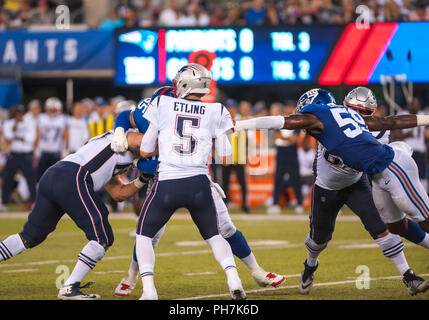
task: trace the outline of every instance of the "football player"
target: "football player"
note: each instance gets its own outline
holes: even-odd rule
[[[38,119],[38,130],[39,134],[38,139],[38,150],[41,154],[38,166],[38,182],[45,171],[51,166],[57,162],[63,157],[68,154],[68,145],[69,141],[68,137],[67,118],[62,112],[63,106],[62,102],[57,97],[51,97],[46,100],[44,107],[45,107],[45,112],[40,115]]]
[[[181,68],[175,78],[177,98],[158,95],[142,112],[143,117],[150,123],[140,147],[140,153],[143,158],[154,155],[159,148],[159,165],[156,180],[142,208],[136,230],[136,253],[143,286],[142,300],[159,299],[154,283],[154,272],[155,256],[152,243],[154,237],[177,209],[184,208],[188,210],[202,237],[211,248],[215,258],[225,272],[229,289],[233,300],[242,300],[246,298],[229,244],[219,233],[217,215],[207,171],[207,163],[214,139],[218,155],[227,156],[232,152],[226,135],[233,127],[231,116],[221,103],[204,103],[200,99],[209,92],[211,77],[209,72],[201,65],[193,63]]]
[[[429,249],[429,234],[424,231],[414,220],[407,218],[405,214],[395,205],[389,197],[386,197],[383,191],[377,188],[372,189],[374,200],[382,219],[387,225],[391,232],[399,235],[416,244]],[[377,108],[377,102],[374,95],[370,89],[363,87],[357,87],[348,93],[345,98],[343,104],[353,109],[364,116],[373,115]],[[390,130],[384,130],[377,132],[371,132],[379,142],[386,144],[390,142]],[[389,144],[400,148],[411,155],[413,153],[410,147],[406,142],[400,141],[396,141]],[[415,182],[414,188],[419,189],[421,194],[424,187],[421,184],[421,179]],[[417,169],[419,167],[416,162]]]
[[[243,234],[236,228],[231,219],[227,208],[223,200],[225,197],[223,190],[217,183],[212,182],[209,176],[213,197],[219,222],[219,232],[230,244],[233,254],[239,258],[247,266],[258,285],[262,287],[268,286],[277,287],[281,285],[285,282],[285,277],[272,272],[265,271],[258,263]],[[115,122],[115,133],[112,142],[112,149],[116,152],[121,152],[126,149],[127,145],[124,136],[125,131],[130,128],[137,128],[140,132],[145,133],[150,123],[141,115],[149,103],[160,96],[177,97],[173,87],[162,87],[157,90],[151,98],[147,98],[142,100],[135,109],[125,111],[119,114]],[[138,279],[138,265],[134,247],[132,258],[128,272],[120,282],[115,290],[115,295],[120,296],[126,296],[130,295]],[[148,160],[140,159],[137,166],[141,170],[146,173],[155,173],[158,162],[157,158]],[[156,247],[163,233],[164,228],[159,231],[153,241],[153,246]]]
[[[0,243],[0,261],[6,260],[42,243],[50,233],[54,231],[60,219],[66,212],[79,228],[83,230],[89,241],[78,255],[78,261],[70,276],[59,291],[58,298],[64,300],[93,300],[100,299],[99,295],[82,293],[80,284],[83,279],[96,265],[98,261],[102,259],[106,251],[113,243],[114,238],[112,229],[108,220],[108,210],[96,192],[103,188],[117,201],[123,201],[134,195],[148,182],[142,175],[126,185],[117,177],[133,164],[135,154],[130,149],[138,152],[143,134],[129,131],[126,135],[130,150],[121,154],[115,154],[110,147],[113,130],[92,139],[75,153],[71,154],[48,169],[41,178],[39,185],[35,204],[21,232],[10,236]]]
[[[366,175],[349,167],[343,163],[342,159],[329,153],[323,146],[319,143],[314,166],[316,179],[313,189],[312,207],[310,219],[310,231],[305,242],[308,252],[299,284],[299,291],[303,294],[308,294],[312,288],[315,272],[319,265],[318,258],[331,239],[338,213],[343,205],[347,205],[353,212],[359,216],[366,229],[379,246],[385,256],[395,264],[399,270],[405,270],[406,266],[402,268],[401,263],[406,261],[402,254],[403,243],[397,235],[390,234],[388,228],[382,220],[372,198],[371,187]],[[358,108],[372,115],[376,108],[376,101],[371,89],[359,87],[352,90],[345,98],[343,104],[353,108]],[[429,288],[429,282],[417,276],[409,269],[403,275],[403,280],[412,296]],[[388,131],[371,132],[381,143],[388,143]],[[425,234],[413,220],[412,222]]]
[[[372,116],[363,116],[347,106],[337,105],[334,98],[330,92],[320,89],[312,89],[301,96],[298,101],[296,114],[285,117],[280,116],[262,117],[236,122],[235,130],[258,129],[305,129],[311,135],[316,138],[325,149],[331,161],[336,162],[332,156],[336,157],[341,163],[358,172],[362,172],[370,176],[375,188],[380,188],[391,196],[394,202],[405,212],[418,222],[423,230],[429,231],[428,213],[413,204],[408,196],[409,191],[406,185],[410,185],[410,178],[414,180],[418,179],[412,167],[409,154],[394,146],[382,144],[376,140],[369,130],[377,131],[406,128],[429,124],[429,116],[415,115],[392,116],[384,118]],[[386,246],[381,247],[384,241],[377,241],[382,249],[384,254],[394,262],[412,294],[424,291],[429,287],[428,282],[422,281],[411,272],[402,250],[403,244],[399,237],[390,234],[380,237],[386,241]],[[302,277],[310,280],[304,285],[310,287],[312,282],[311,277],[317,267],[317,252],[323,249],[325,239],[320,239],[318,244],[308,236],[306,242],[309,253],[314,252],[316,258],[313,262],[313,267],[308,269],[307,276],[305,270]],[[426,196],[419,193],[420,198]],[[301,288],[304,292],[306,288]]]

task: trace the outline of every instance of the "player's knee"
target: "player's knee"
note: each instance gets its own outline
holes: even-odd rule
[[[220,235],[224,238],[229,238],[235,234],[237,229],[236,228],[232,222],[225,222],[219,226],[219,231]]]
[[[407,234],[407,219],[402,219],[402,220],[392,223],[388,223],[388,228],[391,233],[396,234],[403,237]]]
[[[92,240],[88,242],[89,243],[85,246],[92,252],[92,257],[97,261],[101,260],[104,256],[110,245],[102,244],[96,241]]]
[[[310,237],[310,235],[307,235],[305,242],[307,249],[316,253],[320,253],[322,251],[326,248],[328,243],[331,240],[332,234],[331,232],[329,235],[325,234],[322,238],[320,233],[318,237],[312,236],[314,237]]]
[[[46,234],[38,233],[32,233],[35,235],[31,235],[24,230],[19,233],[19,234],[25,247],[28,249],[35,247],[41,243],[45,240],[47,236]]]

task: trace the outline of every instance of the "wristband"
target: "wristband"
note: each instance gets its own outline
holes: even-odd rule
[[[133,181],[134,185],[139,189],[141,189],[146,183],[141,180],[140,177],[134,180]]]
[[[417,121],[417,126],[428,126],[429,124],[429,115],[416,115]]]

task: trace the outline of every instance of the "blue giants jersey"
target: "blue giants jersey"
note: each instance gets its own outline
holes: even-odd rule
[[[162,87],[158,89],[157,89],[151,98],[147,98],[140,101],[135,109],[133,113],[133,119],[137,127],[141,133],[145,133],[148,128],[149,124],[149,122],[144,118],[142,114],[146,107],[148,105],[156,98],[163,95],[174,97],[176,97],[173,87]]]
[[[384,170],[391,162],[394,156],[394,152],[390,146],[381,144],[375,139],[369,131],[362,116],[350,108],[339,105],[310,104],[301,109],[300,113],[310,113],[316,115],[323,125],[323,131],[319,134],[309,133],[321,143],[331,154],[341,158],[346,165],[356,170],[366,173],[370,175],[374,175]]]

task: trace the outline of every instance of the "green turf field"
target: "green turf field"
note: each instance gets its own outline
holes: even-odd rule
[[[308,217],[289,214],[274,216],[259,214],[246,215],[232,214],[233,221],[247,238],[260,265],[267,270],[288,275],[284,286],[276,289],[258,287],[243,263],[237,259],[237,265],[248,299],[288,300],[307,299],[429,299],[429,292],[412,297],[408,293],[394,265],[384,257],[378,247],[354,216],[344,215],[339,218],[332,241],[322,255],[311,294],[305,297],[298,293],[297,285],[306,255],[306,249],[303,243],[308,231]],[[202,240],[195,226],[186,214],[176,214],[174,219],[170,221],[156,251],[155,281],[160,299],[230,299],[224,273],[215,260],[209,248]],[[5,262],[0,263],[0,299],[56,299],[58,291],[56,286],[74,266],[79,252],[87,242],[83,234],[70,219],[62,219],[57,228],[43,244]],[[128,269],[134,241],[128,233],[135,228],[135,218],[130,214],[110,214],[110,221],[115,233],[115,243],[105,256],[84,280],[94,282],[93,287],[82,291],[100,294],[103,299],[138,299],[141,294],[141,282],[129,298],[114,297],[114,289]],[[406,241],[405,253],[409,263],[416,273],[429,279],[429,252]],[[26,216],[18,213],[0,214],[0,240],[21,230]],[[356,280],[363,273],[356,273],[356,268],[362,265],[368,266],[371,278],[368,289],[357,289]]]

